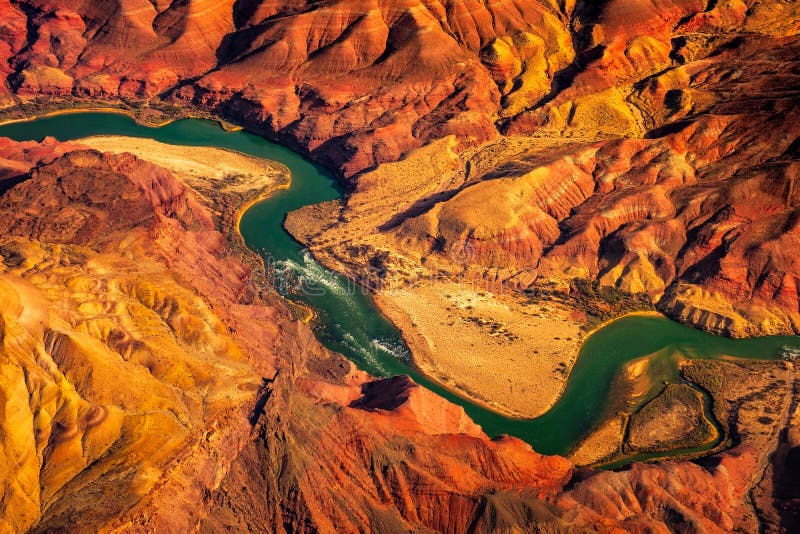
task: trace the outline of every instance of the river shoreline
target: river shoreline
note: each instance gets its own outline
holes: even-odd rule
[[[485,410],[500,416],[521,421],[531,419],[530,417],[522,416],[498,407],[483,399],[437,377],[431,370],[420,364],[418,354],[424,350],[419,339],[419,335],[411,324],[411,320],[403,317],[403,313],[378,293],[374,293],[373,298],[376,305],[388,320],[400,331],[403,338],[410,350],[414,367],[427,378],[453,394],[467,401],[480,406]]]
[[[286,232],[283,223],[286,214],[303,206],[340,198],[342,192],[331,175],[290,149],[261,137],[244,132],[228,136],[210,124],[176,124],[149,134],[141,124],[107,115],[78,120],[48,121],[46,129],[7,127],[11,137],[26,140],[48,135],[67,140],[94,135],[92,131],[118,131],[117,135],[136,135],[178,145],[190,145],[198,132],[203,144],[241,150],[245,154],[272,161],[277,159],[289,169],[291,175],[283,187],[270,189],[238,205],[230,204],[228,214],[233,224],[227,229],[262,266],[267,262],[259,251],[269,250],[272,256],[284,264],[292,264],[302,274],[322,277],[330,291],[321,297],[304,294],[302,304],[288,297],[284,301],[315,313],[305,313],[305,320],[320,319],[314,330],[326,347],[344,355],[361,368],[376,377],[408,374],[421,385],[461,406],[491,436],[509,434],[526,441],[542,454],[561,454],[572,447],[589,426],[597,422],[596,415],[585,408],[604,407],[605,391],[619,361],[628,361],[659,350],[664,344],[685,343],[695,357],[718,359],[727,355],[769,358],[776,344],[787,343],[794,346],[797,339],[775,339],[738,342],[706,334],[670,321],[653,320],[664,316],[655,312],[636,312],[616,317],[581,336],[582,345],[592,343],[598,354],[585,363],[577,374],[577,364],[566,380],[568,387],[552,409],[537,419],[509,417],[453,392],[407,363],[407,356],[383,343],[388,338],[404,346],[402,331],[384,317],[374,301],[367,296],[356,298],[346,290],[344,277],[309,260],[306,249]],[[93,110],[81,109],[54,114],[69,115]],[[129,115],[123,110],[115,110],[114,115]],[[630,315],[654,316],[638,319]],[[272,194],[282,190],[287,194]]]
[[[377,306],[400,332],[410,349],[414,366],[424,375],[460,397],[510,419],[529,420],[543,415],[556,403],[566,386],[565,372],[572,368],[580,349],[580,324],[566,320],[565,313],[543,315],[509,297],[476,290],[455,282],[439,281],[407,288],[398,288],[376,292],[374,299]]]
[[[571,362],[567,365],[568,372],[564,377],[563,382],[547,403],[538,406],[534,415],[521,414],[502,406],[502,401],[498,399],[486,399],[467,388],[459,387],[455,377],[439,377],[432,366],[426,363],[422,355],[430,352],[423,336],[406,311],[379,292],[373,294],[373,299],[380,310],[395,326],[401,333],[412,354],[412,362],[416,369],[443,388],[460,397],[498,415],[514,420],[523,421],[534,419],[546,413],[561,399],[574,367],[578,360],[583,346],[592,335],[616,322],[629,317],[654,317],[667,319],[669,318],[654,310],[646,310],[625,313],[608,320],[581,334],[577,348],[572,355],[562,355]],[[554,318],[550,320],[554,323],[560,320]]]
[[[110,106],[95,106],[64,108],[55,107],[29,116],[14,118],[0,119],[0,127],[15,124],[33,122],[37,120],[67,115],[74,115],[86,113],[104,113],[115,114],[129,117],[139,125],[150,128],[160,128],[180,120],[191,119],[209,120],[216,123],[226,132],[243,131],[244,127],[233,123],[212,114],[191,108],[173,116],[168,112],[153,108],[144,107],[138,108],[129,108]],[[148,121],[140,115],[149,110],[151,110],[167,117],[159,121]]]

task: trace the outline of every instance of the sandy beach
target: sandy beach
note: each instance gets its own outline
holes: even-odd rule
[[[465,284],[450,282],[427,282],[423,284],[378,292],[376,300],[381,309],[401,330],[413,354],[415,364],[426,374],[456,392],[493,410],[508,416],[530,418],[546,412],[561,395],[582,342],[579,324],[568,319],[569,310],[524,303],[507,295],[496,295]]]
[[[288,172],[280,163],[253,157],[230,150],[208,147],[179,146],[162,143],[149,139],[121,136],[97,136],[80,139],[79,143],[104,152],[117,153],[127,152],[178,174],[188,179],[187,186],[205,188],[213,181],[214,188],[221,192],[242,194],[276,185]]]

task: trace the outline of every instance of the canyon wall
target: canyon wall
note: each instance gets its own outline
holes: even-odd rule
[[[687,323],[733,335],[800,331],[798,280],[798,3],[787,0],[604,2],[509,0],[276,1],[0,0],[0,105],[5,119],[85,103],[157,109],[173,115],[187,108],[215,113],[296,147],[338,172],[353,192],[345,205],[307,212],[305,238],[316,252],[355,276],[381,257],[387,281],[443,270],[520,289],[585,277],[651,298],[665,312]],[[242,528],[293,531],[437,530],[446,532],[753,530],[757,516],[774,530],[791,529],[796,515],[796,415],[791,416],[769,463],[747,446],[714,457],[708,463],[668,462],[613,472],[578,471],[562,458],[543,457],[515,438],[489,439],[459,410],[402,378],[377,383],[323,348],[252,271],[246,253],[227,241],[199,196],[172,173],[129,155],[109,155],[45,139],[41,144],[0,141],[0,294],[5,305],[0,312],[2,434],[2,530],[110,529],[135,531]]]
[[[519,281],[521,288],[555,279],[587,278],[634,293],[646,293],[668,316],[712,331],[738,336],[799,331],[796,249],[798,102],[798,6],[790,1],[551,2],[530,0],[478,2],[399,0],[391,2],[151,2],[127,0],[114,4],[82,1],[6,0],[0,4],[3,19],[2,104],[10,117],[22,109],[44,109],[81,100],[154,106],[172,112],[188,107],[215,112],[307,152],[365,194],[385,195],[364,183],[363,172],[403,158],[423,145],[453,136],[458,170],[432,180],[430,187],[408,203],[408,213],[387,212],[369,232],[396,235],[405,245],[386,246],[419,266],[418,258],[460,246],[471,252],[460,261],[484,278]],[[392,188],[411,178],[397,175]]]
[[[577,474],[565,458],[540,456],[514,437],[489,438],[458,408],[403,377],[374,381],[338,355],[327,352],[248,266],[247,252],[225,241],[199,195],[172,173],[128,154],[105,154],[73,144],[4,142],[4,172],[27,177],[0,198],[2,325],[2,479],[2,527],[4,531],[96,530],[137,531],[252,529],[331,532],[423,528],[446,532],[586,528],[658,528],[679,518],[714,532],[753,517],[740,500],[748,485],[723,468],[707,469],[683,462],[667,467],[638,467],[625,473]],[[657,491],[646,481],[665,476],[681,476],[682,486]],[[609,487],[629,501],[624,508],[597,500],[598,491],[608,498]]]

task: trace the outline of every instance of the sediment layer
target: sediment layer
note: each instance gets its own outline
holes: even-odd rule
[[[223,116],[299,148],[338,172],[353,190],[345,203],[309,208],[289,220],[290,227],[324,262],[376,287],[407,289],[409,281],[458,277],[509,293],[544,290],[569,295],[574,279],[587,280],[642,297],[676,319],[715,332],[738,336],[799,332],[797,211],[798,137],[798,4],[790,1],[650,2],[447,2],[404,0],[385,2],[213,2],[0,0],[0,104],[7,119],[76,104],[100,103],[169,116],[195,109]],[[11,468],[1,487],[11,530],[58,529],[80,516],[87,529],[263,528],[332,531],[423,527],[457,532],[523,528],[755,530],[756,511],[745,502],[754,482],[758,517],[775,529],[792,527],[797,494],[793,484],[796,414],[778,438],[716,456],[708,465],[680,462],[638,466],[619,473],[575,472],[564,459],[540,457],[516,439],[489,440],[459,411],[402,379],[375,385],[339,357],[325,352],[267,288],[253,285],[252,258],[226,240],[237,197],[214,191],[129,155],[108,155],[46,140],[42,143],[0,143],[2,294],[9,305],[2,310],[3,378],[4,455]],[[161,405],[151,407],[150,389],[158,391]],[[379,399],[374,387],[393,393]]]
[[[720,466],[711,469],[684,462],[658,466],[637,466],[624,473],[577,473],[565,458],[540,456],[516,438],[489,439],[461,410],[403,377],[375,381],[319,345],[305,323],[292,319],[288,308],[246,266],[241,255],[217,230],[225,225],[203,206],[204,199],[177,175],[129,154],[106,154],[76,145],[52,145],[47,150],[62,154],[46,164],[26,159],[35,145],[3,141],[7,154],[22,154],[13,168],[31,167],[25,179],[0,197],[3,226],[1,290],[7,305],[2,309],[3,390],[3,433],[2,447],[9,469],[3,477],[3,517],[10,530],[49,530],[67,528],[130,530],[262,528],[343,531],[425,528],[448,531],[495,531],[499,528],[655,528],[675,522],[675,502],[680,503],[680,518],[713,532],[752,523],[753,515],[742,499],[752,482],[741,473],[753,456],[745,450],[720,456]],[[682,486],[661,489],[647,481],[681,476]],[[640,504],[622,509],[605,500],[611,492]]]

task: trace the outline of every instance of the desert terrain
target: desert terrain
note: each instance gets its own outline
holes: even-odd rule
[[[246,195],[254,191],[264,195],[280,181],[280,174],[286,175],[288,171],[278,163],[256,158],[228,150],[211,147],[191,147],[170,145],[149,139],[118,136],[98,136],[78,140],[80,144],[103,152],[116,154],[129,153],[184,177],[187,184],[196,189],[208,189],[212,187],[226,194],[235,193]]]
[[[373,289],[412,345],[418,365],[445,384],[501,412],[523,417],[541,412],[559,396],[577,348],[591,329],[624,313],[653,309],[687,325],[730,337],[800,333],[800,198],[796,184],[800,168],[800,5],[792,0],[644,1],[469,0],[187,1],[0,0],[0,121],[34,118],[54,111],[112,108],[153,124],[184,117],[214,117],[285,144],[332,171],[346,189],[343,199],[290,212],[285,227],[325,265]],[[235,228],[242,208],[290,182],[280,165],[216,151],[179,150],[136,139],[94,139],[81,143],[0,140],[0,485],[0,532],[102,531],[449,532],[792,532],[800,528],[800,415],[793,362],[684,361],[678,384],[653,384],[639,361],[617,377],[617,402],[571,457],[543,456],[513,436],[488,437],[460,408],[402,376],[374,378],[325,348],[265,279],[261,258],[244,248]],[[677,446],[711,444],[711,450],[612,470],[585,468]]]

